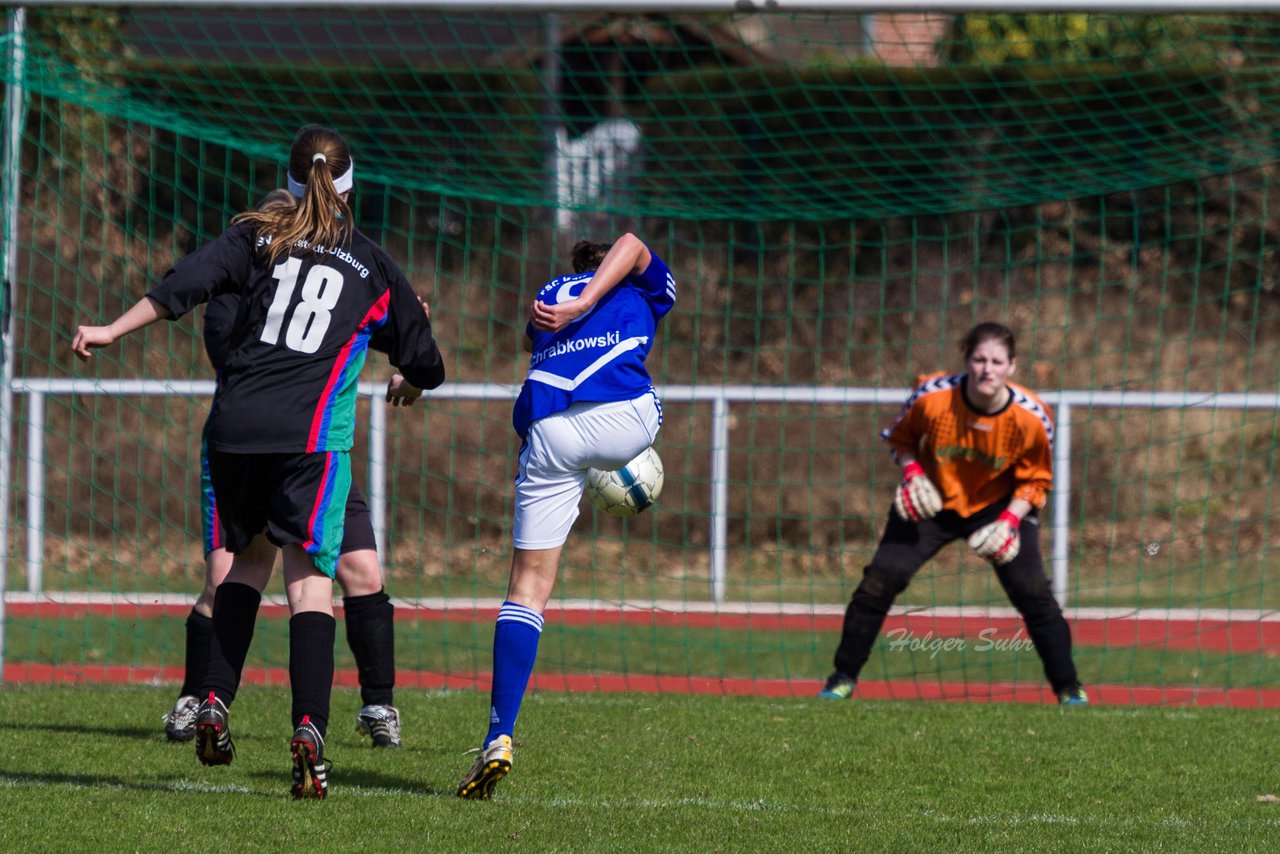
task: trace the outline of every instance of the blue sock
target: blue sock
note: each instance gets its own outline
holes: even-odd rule
[[[544,620],[543,616],[529,608],[508,601],[503,603],[496,621],[494,639],[490,726],[483,743],[485,745],[501,734],[512,735],[516,718],[533,668]]]

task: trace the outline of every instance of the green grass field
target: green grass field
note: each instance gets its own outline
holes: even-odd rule
[[[521,714],[514,769],[491,802],[463,802],[451,797],[485,725],[486,698],[477,692],[400,692],[397,699],[405,721],[405,747],[395,752],[369,750],[351,726],[359,697],[346,689],[335,693],[328,754],[334,763],[328,801],[298,803],[289,799],[288,702],[285,691],[247,686],[233,708],[232,726],[240,753],[230,768],[203,768],[190,746],[166,743],[159,724],[174,687],[34,687],[7,685],[0,692],[0,850],[395,850],[910,850],[1185,849],[1273,850],[1280,833],[1280,803],[1258,801],[1260,795],[1280,794],[1276,711],[1099,706],[1067,712],[1051,706],[773,700],[741,697],[537,694],[529,697]]]

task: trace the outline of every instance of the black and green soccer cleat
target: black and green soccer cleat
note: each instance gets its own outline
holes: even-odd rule
[[[828,699],[850,699],[856,687],[856,679],[839,672],[835,672],[829,676],[824,686],[818,695],[819,698]]]
[[[1076,685],[1063,690],[1058,693],[1058,701],[1060,706],[1088,706],[1090,703],[1087,693],[1078,682]]]

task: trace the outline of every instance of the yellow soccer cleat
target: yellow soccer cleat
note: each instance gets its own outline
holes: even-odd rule
[[[513,755],[513,742],[509,735],[500,735],[495,738],[483,749],[470,770],[460,783],[456,793],[457,797],[467,799],[491,799],[494,787],[511,771]]]

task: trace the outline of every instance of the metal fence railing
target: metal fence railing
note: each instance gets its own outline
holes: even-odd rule
[[[725,600],[726,584],[730,410],[734,404],[765,403],[840,405],[898,405],[907,397],[908,389],[847,387],[674,385],[661,387],[658,394],[667,402],[704,403],[711,406],[710,515],[710,599],[716,603]],[[1049,525],[1053,542],[1051,556],[1053,588],[1058,600],[1066,605],[1069,574],[1072,421],[1078,408],[1210,409],[1280,409],[1280,394],[1256,393],[1111,392],[1067,390],[1040,394],[1055,409],[1054,478]],[[45,437],[45,399],[51,395],[172,396],[213,396],[213,381],[46,379],[14,378],[12,393],[27,396],[27,450],[20,461],[26,474],[25,561],[28,592],[37,593],[43,588]],[[371,406],[368,424],[368,472],[366,491],[377,542],[386,542],[386,407]],[[426,394],[433,399],[515,400],[518,386],[487,383],[448,383]],[[383,384],[361,382],[357,393],[379,400],[385,392]],[[5,481],[0,487],[7,494],[12,484]],[[7,543],[2,545],[0,560],[8,553]]]

